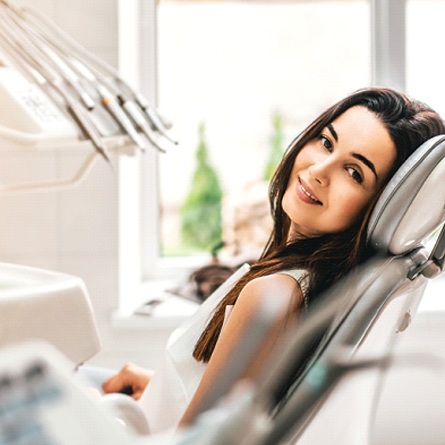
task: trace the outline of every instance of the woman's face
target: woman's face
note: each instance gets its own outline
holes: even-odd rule
[[[343,231],[356,222],[385,181],[396,158],[396,150],[388,132],[383,124],[374,113],[361,106],[354,106],[346,111],[325,128],[318,137],[305,145],[296,158],[282,202],[283,209],[291,221],[290,239],[302,235],[310,237]]]

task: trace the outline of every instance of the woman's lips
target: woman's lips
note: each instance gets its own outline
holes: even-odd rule
[[[318,199],[314,193],[304,181],[299,178],[297,185],[297,194],[301,200],[307,203],[311,204],[322,205],[322,202]]]

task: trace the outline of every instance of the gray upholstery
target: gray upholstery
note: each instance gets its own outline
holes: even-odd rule
[[[368,231],[369,244],[380,250],[387,250],[394,254],[399,254],[412,249],[424,241],[426,237],[443,223],[445,216],[445,136],[437,136],[424,143],[402,166],[394,176],[383,192],[371,216]]]

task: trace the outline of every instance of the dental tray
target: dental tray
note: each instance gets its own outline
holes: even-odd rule
[[[28,339],[41,339],[51,344],[61,351],[76,366],[82,363],[97,353],[100,348],[98,331],[89,297],[84,283],[80,278],[65,274],[19,265],[0,263],[0,347]]]

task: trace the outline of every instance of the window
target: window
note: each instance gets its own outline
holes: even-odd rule
[[[190,255],[206,250],[203,245],[188,243],[184,236],[185,201],[192,187],[193,175],[197,165],[196,154],[200,131],[209,159],[222,191],[222,236],[228,253],[255,255],[264,244],[269,233],[266,169],[269,163],[274,164],[277,151],[282,151],[299,132],[329,104],[354,90],[370,84],[370,8],[367,0],[333,1],[193,1],[160,0],[157,11],[158,93],[158,106],[174,123],[174,131],[181,144],[159,158],[159,177],[161,212],[161,239],[160,252],[163,257]],[[220,240],[216,234],[212,241],[215,246]],[[203,226],[196,235],[202,235]]]
[[[405,10],[405,0],[319,0],[310,2],[302,0],[215,1],[167,0],[120,0],[120,28],[123,41],[121,58],[134,60],[120,64],[126,71],[124,78],[140,77],[135,82],[174,124],[173,131],[181,143],[166,154],[146,153],[136,166],[131,160],[123,159],[120,173],[122,181],[120,277],[122,306],[131,307],[128,296],[136,295],[141,283],[148,279],[177,278],[185,275],[184,265],[194,265],[190,256],[184,262],[180,236],[181,206],[189,190],[194,169],[199,125],[205,123],[205,138],[209,158],[224,192],[224,201],[235,202],[240,198],[238,214],[242,213],[243,193],[248,195],[251,202],[261,194],[261,180],[272,151],[271,138],[282,139],[280,145],[285,147],[298,132],[327,105],[356,89],[371,84],[383,84],[405,89],[405,20],[396,20]],[[415,10],[425,4],[431,9],[441,1],[407,0],[409,24],[419,19]],[[420,72],[409,68],[408,85],[413,94],[424,97]],[[250,224],[248,236],[260,241],[265,232]],[[414,48],[408,47],[408,67],[416,66]],[[233,228],[233,204],[225,214]],[[195,266],[207,260],[200,257]],[[129,54],[128,48],[134,48],[134,54]],[[436,12],[429,18],[441,16]]]
[[[445,0],[408,0],[406,7],[406,36],[407,66],[406,70],[407,76],[407,91],[414,96],[422,99],[441,114],[445,116],[445,97],[443,83],[443,64],[440,50],[443,45],[443,24],[441,20],[445,13]]]

